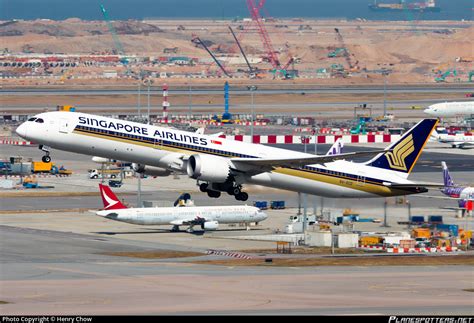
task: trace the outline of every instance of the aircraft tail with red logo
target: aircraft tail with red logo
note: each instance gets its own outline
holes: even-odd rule
[[[118,198],[107,185],[99,184],[99,187],[102,199],[104,206],[104,210],[121,209],[126,209],[127,207],[123,204],[122,204]]]

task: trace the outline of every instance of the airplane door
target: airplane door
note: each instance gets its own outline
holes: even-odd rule
[[[69,120],[65,118],[61,118],[59,124],[59,132],[62,133],[68,133],[69,127]]]

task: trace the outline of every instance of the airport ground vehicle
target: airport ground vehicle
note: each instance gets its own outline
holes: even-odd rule
[[[120,176],[121,169],[103,169],[105,170],[98,169],[92,169],[88,171],[89,175],[89,178],[92,179],[105,178],[109,178],[114,179]]]

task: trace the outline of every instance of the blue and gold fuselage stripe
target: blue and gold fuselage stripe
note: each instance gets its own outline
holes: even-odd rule
[[[134,134],[124,133],[107,129],[78,125],[73,132],[111,140],[117,140],[125,142],[154,148],[172,151],[178,151],[199,152],[219,156],[230,158],[259,158],[256,156],[248,155],[201,146],[188,143],[183,143],[177,142]],[[383,189],[384,194],[391,190],[383,184],[383,180],[368,177],[362,178],[357,175],[310,166],[304,166],[299,168],[292,168],[288,167],[282,168],[277,168],[275,172],[306,178],[313,178],[316,176],[320,179],[326,178],[338,179],[339,182],[330,181],[331,183],[342,186],[356,188],[353,184],[367,184],[376,185]],[[359,187],[357,189],[365,191],[366,189]],[[308,173],[305,175],[301,176],[300,173]]]

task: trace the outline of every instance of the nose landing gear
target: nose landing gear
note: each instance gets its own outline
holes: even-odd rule
[[[48,163],[51,162],[50,152],[49,147],[44,145],[40,145],[39,148],[41,151],[45,152],[45,154],[42,158],[42,160],[44,163]]]

